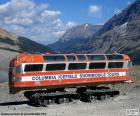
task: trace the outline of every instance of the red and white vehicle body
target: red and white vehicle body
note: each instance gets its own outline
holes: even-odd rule
[[[112,84],[117,83],[132,82],[133,80],[132,76],[131,75],[131,71],[132,63],[128,55],[122,54],[19,54],[19,55],[12,59],[10,63],[9,76],[9,87],[10,93],[16,93],[22,90],[28,90],[44,88],[46,89],[49,88],[55,88],[62,87],[66,88],[72,86],[77,87],[75,86],[86,85],[92,85],[107,84],[111,83]]]

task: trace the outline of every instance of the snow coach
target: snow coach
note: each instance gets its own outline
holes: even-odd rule
[[[41,106],[45,106],[53,102],[60,103],[67,101],[71,101],[74,99],[80,99],[83,101],[93,101],[96,99],[103,99],[114,96],[119,94],[119,91],[110,88],[102,85],[114,84],[121,83],[133,82],[133,78],[131,74],[132,63],[128,55],[124,54],[73,54],[75,53],[69,54],[52,54],[48,53],[44,54],[28,54],[22,53],[13,58],[10,63],[9,68],[9,91],[11,94],[15,94],[21,91],[25,91],[24,92],[25,97],[35,104],[37,104]]]

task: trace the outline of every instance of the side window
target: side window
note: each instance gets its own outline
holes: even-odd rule
[[[123,62],[109,62],[108,67],[109,68],[123,68]]]
[[[69,63],[69,65],[68,69],[71,70],[75,70],[86,69],[86,63]]]
[[[43,64],[26,64],[24,70],[25,72],[29,72],[42,71],[43,69]]]
[[[51,55],[49,56],[44,56],[44,60],[47,61],[64,61],[65,59],[66,58],[62,55],[53,55],[55,56]]]
[[[90,63],[89,65],[89,69],[105,69],[106,63],[105,62],[101,62],[99,63]]]
[[[61,63],[59,64],[47,64],[46,69],[46,71],[54,71],[57,70],[55,71],[60,70],[65,70],[66,64],[65,63]]]
[[[77,57],[79,61],[83,61],[87,59],[86,58],[84,55],[77,55]]]
[[[105,60],[105,57],[102,55],[87,55],[88,59],[91,60]]]
[[[71,55],[66,55],[68,60],[71,61],[75,61],[76,60],[75,56]]]
[[[121,55],[106,55],[107,59],[110,60],[123,60],[123,56]]]

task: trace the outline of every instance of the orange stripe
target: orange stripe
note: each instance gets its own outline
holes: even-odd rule
[[[11,62],[11,63],[10,67],[13,63],[15,67],[16,66],[23,64],[21,63],[32,63],[43,62],[41,63],[45,62],[43,56],[45,55],[43,54],[21,54],[17,55]],[[118,61],[130,61],[130,60],[129,56],[125,54],[120,54],[124,57],[123,58],[122,60],[115,60]],[[66,59],[66,55],[71,55],[75,56],[78,54],[52,54],[55,55],[63,55],[65,57],[65,61],[63,62],[68,62],[67,57]],[[106,58],[106,55],[109,55],[107,54],[81,54],[84,55],[104,55]],[[103,61],[107,61],[107,62],[112,60],[103,60]],[[97,62],[101,62],[102,61],[97,61]],[[75,60],[78,61],[78,60],[79,59]],[[52,55],[51,53],[50,55]],[[88,59],[87,61],[89,61]]]

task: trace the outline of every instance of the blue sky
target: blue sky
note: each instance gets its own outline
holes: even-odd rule
[[[111,18],[114,14],[119,13],[129,4],[134,2],[136,0],[0,0],[0,21],[1,19],[0,26],[1,28],[5,28],[7,30],[18,34],[24,36],[41,43],[46,44],[51,43],[56,41],[63,35],[65,31],[73,27],[74,26],[85,23],[90,23],[94,25],[104,24],[105,22]]]
[[[50,9],[54,9],[59,10],[62,12],[62,15],[61,19],[66,23],[67,21],[71,20],[80,24],[83,23],[101,24],[105,22],[111,17],[113,16],[116,10],[122,10],[129,4],[134,2],[136,0],[34,0],[35,2],[40,3],[42,2],[45,3],[49,4]],[[98,17],[94,16],[98,14],[94,13],[89,13],[88,8],[90,5],[94,5],[100,7],[100,11],[97,13],[100,13],[101,16],[96,16]]]

